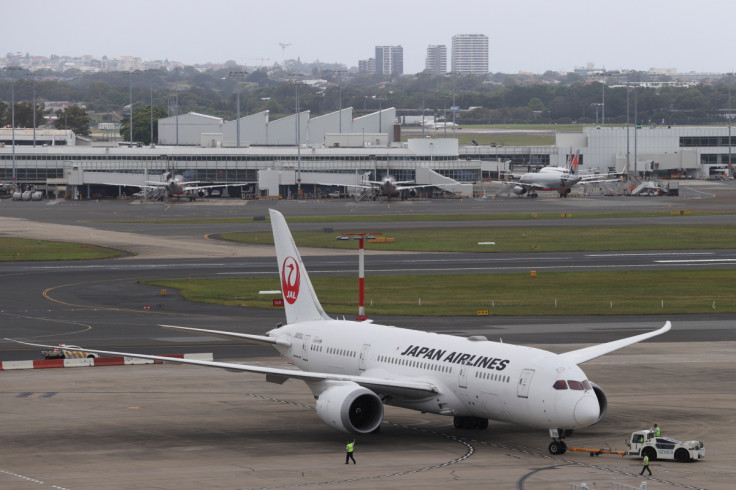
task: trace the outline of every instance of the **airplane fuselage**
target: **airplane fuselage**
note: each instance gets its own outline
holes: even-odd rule
[[[361,322],[333,320],[289,324],[269,332],[268,336],[291,340],[291,347],[277,347],[282,354],[303,370],[346,375],[393,379],[397,378],[428,382],[439,387],[437,395],[419,397],[383,396],[383,403],[437,414],[483,418],[514,423],[536,428],[562,427],[572,429],[589,426],[600,419],[601,409],[595,393],[582,370],[553,353],[533,348],[489,341],[481,337],[465,338]],[[566,384],[580,389],[554,389],[557,380],[564,380]]]
[[[388,196],[393,196],[398,194],[396,179],[392,175],[387,175],[382,178],[379,185],[382,194]]]
[[[550,172],[529,173],[522,176],[519,180],[519,184],[528,186],[532,186],[538,190],[549,190],[562,191],[571,188],[581,180],[581,177],[568,173],[548,171]]]

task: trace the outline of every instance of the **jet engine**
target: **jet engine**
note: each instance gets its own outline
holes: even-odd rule
[[[603,418],[607,410],[607,398],[604,392],[600,386],[592,382],[590,383],[592,387],[598,401],[600,409],[600,413],[598,418],[595,423],[600,422]]]
[[[527,189],[525,187],[521,186],[514,186],[512,190],[517,195],[522,195],[526,193],[527,191]]]
[[[384,413],[383,403],[375,393],[354,383],[347,383],[330,387],[319,395],[316,404],[316,410],[320,419],[328,425],[344,432],[355,434],[362,434],[371,433],[379,427],[382,421]]]

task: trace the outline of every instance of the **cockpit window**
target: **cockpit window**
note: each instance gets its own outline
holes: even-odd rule
[[[585,380],[581,383],[583,384],[583,388],[587,391],[588,391],[592,389],[590,384],[588,380]]]
[[[572,380],[568,380],[568,384],[570,389],[575,390],[583,390],[583,384],[579,381]]]
[[[554,389],[559,390],[565,390],[568,388],[565,380],[558,380],[554,383],[553,387]]]

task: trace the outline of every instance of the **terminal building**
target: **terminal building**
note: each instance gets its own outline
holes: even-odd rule
[[[180,174],[188,181],[242,185],[222,189],[231,195],[249,196],[315,197],[327,192],[356,193],[357,186],[368,180],[380,180],[387,172],[400,181],[413,181],[418,185],[427,185],[426,195],[471,195],[473,184],[512,171],[516,173],[535,171],[544,166],[563,166],[570,151],[579,151],[582,173],[626,172],[630,175],[702,179],[731,175],[731,148],[734,142],[728,127],[588,127],[579,132],[557,132],[554,145],[521,147],[477,145],[461,146],[456,138],[414,137],[402,142],[400,126],[396,125],[396,109],[389,108],[361,117],[353,117],[351,107],[313,118],[307,111],[271,122],[267,111],[248,115],[237,121],[227,121],[207,115],[190,113],[159,120],[159,142],[149,147],[80,146],[72,134],[56,135],[48,141],[39,139],[34,147],[29,140],[32,130],[15,128],[15,148],[10,128],[0,129],[0,183],[45,189],[49,195],[84,198],[133,194],[149,181],[160,180],[165,171]]]

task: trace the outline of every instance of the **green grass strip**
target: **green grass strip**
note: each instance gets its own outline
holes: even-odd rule
[[[47,261],[88,260],[108,259],[122,256],[123,252],[114,249],[80,243],[39,240],[16,238],[0,238],[0,261]]]
[[[465,316],[479,314],[514,316],[564,315],[619,315],[736,313],[736,272],[732,270],[686,270],[680,271],[562,272],[539,272],[535,278],[529,273],[459,275],[377,276],[366,278],[366,311],[371,315]],[[178,289],[186,300],[245,307],[272,308],[272,299],[281,295],[259,295],[261,290],[278,290],[280,285],[278,277],[251,279],[242,278],[145,281],[160,287]],[[352,277],[315,277],[311,278],[322,305],[329,313],[351,315],[357,312],[358,272]]]
[[[667,217],[680,213],[699,216],[714,215],[730,215],[735,213],[730,211],[694,211],[676,209],[672,211],[632,212],[591,212],[569,213],[463,213],[403,214],[394,214],[390,213],[375,215],[345,215],[323,216],[295,216],[287,217],[287,223],[331,223],[392,222],[478,221],[535,220],[561,220],[623,218]],[[120,223],[138,223],[175,224],[198,223],[270,223],[269,218],[265,215],[261,214],[256,216],[155,219],[104,220],[105,222]]]
[[[365,228],[367,232],[381,232],[380,238],[394,239],[394,242],[366,243],[367,250],[439,252],[508,252],[512,253],[531,252],[657,250],[714,249],[732,248],[736,242],[736,225],[642,226],[533,227],[535,226],[507,228],[438,229],[384,230],[378,225]],[[346,249],[358,249],[358,244],[352,240],[336,240],[341,231],[333,226],[334,232],[293,232],[297,246]],[[223,239],[246,243],[273,244],[272,232],[228,233],[220,235]]]

